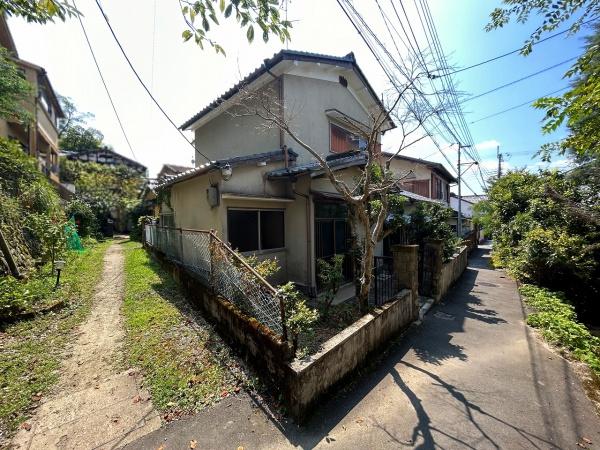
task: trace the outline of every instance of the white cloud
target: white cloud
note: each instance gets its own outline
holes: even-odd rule
[[[500,142],[496,140],[492,139],[493,140],[488,140],[480,142],[475,145],[476,149],[481,151],[482,150],[496,149],[499,145],[500,147]]]

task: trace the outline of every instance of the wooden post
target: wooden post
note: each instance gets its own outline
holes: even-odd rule
[[[1,230],[0,231],[0,249],[4,255],[10,270],[12,274],[15,278],[22,278],[22,276],[14,259],[7,243]]]

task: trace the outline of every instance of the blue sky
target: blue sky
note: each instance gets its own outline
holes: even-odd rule
[[[102,4],[131,59],[160,102],[179,125],[282,47],[275,41],[264,44],[260,39],[250,45],[246,42],[245,33],[230,22],[215,31],[214,37],[227,49],[227,58],[181,41],[183,23],[176,0],[104,0]],[[93,124],[105,134],[106,141],[126,156],[132,156],[119,128],[86,46],[77,20],[42,26],[11,18],[9,22],[21,57],[46,68],[55,88],[60,94],[72,97],[81,110],[95,113]],[[151,176],[155,174],[163,163],[191,164],[193,151],[152,105],[127,67],[92,0],[77,2],[84,15],[83,20],[138,160],[149,167]],[[445,53],[454,66],[463,67],[519,47],[535,27],[535,23],[512,25],[487,34],[483,29],[497,1],[437,0],[429,3]],[[390,86],[373,57],[334,0],[290,0],[288,17],[295,21],[289,48],[338,55],[354,52],[362,69],[379,93]],[[527,106],[469,126],[486,168],[495,168],[495,143],[500,143],[502,152],[512,154],[506,161],[506,167],[537,166],[529,157],[544,143],[560,138],[562,131],[550,136],[541,135],[540,128],[541,113]],[[454,75],[460,91],[474,95],[580,54],[582,43],[579,37],[565,38],[561,36],[535,47],[533,54],[527,57],[516,55]],[[531,79],[465,104],[467,123],[567,85],[562,76],[568,64]],[[424,141],[406,154],[444,161],[431,142]],[[354,2],[374,25],[377,21],[375,0]],[[481,191],[470,172],[465,179],[477,192]],[[406,4],[415,30],[418,22],[407,0]],[[384,147],[393,148],[394,135],[385,137]],[[448,149],[448,158],[456,161],[456,150]],[[375,30],[384,40],[386,31],[379,26]]]

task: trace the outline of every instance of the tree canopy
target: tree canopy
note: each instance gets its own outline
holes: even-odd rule
[[[59,99],[66,117],[59,122],[59,144],[61,149],[67,151],[79,152],[88,150],[99,149],[105,146],[103,142],[104,136],[100,131],[86,124],[89,119],[94,117],[93,114],[87,112],[83,113],[79,111],[74,103],[70,98],[60,96]]]
[[[64,21],[67,17],[71,17],[79,14],[73,3],[67,0],[60,1],[56,0],[0,0],[0,10],[10,16],[17,16],[22,17],[29,22],[39,23],[43,24],[48,22],[52,22],[57,18]]]
[[[0,47],[0,115],[3,119],[25,123],[31,121],[31,115],[24,106],[24,102],[33,97],[33,87],[26,81],[16,65],[10,58],[9,53],[5,48]]]
[[[256,33],[260,33],[264,42],[268,42],[269,38],[273,35],[280,39],[282,43],[291,39],[289,31],[292,27],[292,23],[281,17],[281,12],[287,4],[286,0],[200,0],[196,1],[180,0],[181,11],[187,27],[181,35],[186,42],[192,39],[202,48],[206,43],[214,48],[216,52],[225,55],[225,50],[221,45],[210,37],[211,26],[220,25],[219,18],[226,19],[233,16],[241,28],[246,28],[246,37],[249,42],[253,42]]]

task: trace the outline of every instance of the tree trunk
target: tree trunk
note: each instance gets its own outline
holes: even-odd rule
[[[361,240],[362,244],[361,249],[360,271],[357,278],[358,282],[357,296],[360,312],[366,314],[369,309],[369,294],[371,285],[372,277],[374,246],[371,239],[370,223],[366,205],[364,207],[356,206],[356,217],[359,221],[364,234]]]

